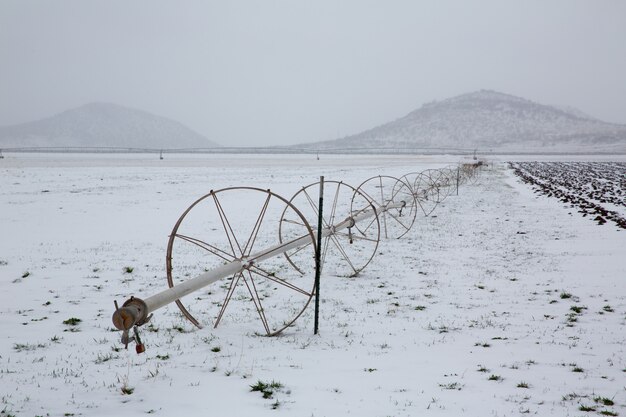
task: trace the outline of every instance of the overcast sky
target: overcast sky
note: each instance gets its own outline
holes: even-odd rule
[[[359,132],[404,115],[426,103],[481,89],[492,89],[546,104],[570,105],[606,121],[626,123],[626,1],[620,0],[498,0],[368,1],[364,0],[266,1],[161,1],[157,0],[55,1],[0,0],[0,126],[35,120],[97,100],[141,109],[179,121],[222,145],[248,146],[286,144],[331,139]]]

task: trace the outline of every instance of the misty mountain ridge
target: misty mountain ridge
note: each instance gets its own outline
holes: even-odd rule
[[[591,152],[626,152],[626,125],[607,123],[591,117],[576,109],[539,104],[523,98],[490,90],[483,90],[425,104],[403,117],[357,134],[338,139],[300,145],[299,148],[319,150],[344,149],[414,150],[439,148],[454,149],[477,149],[496,152]]]
[[[143,111],[109,103],[94,102],[58,114],[48,118],[12,126],[0,127],[0,147],[8,148],[13,147],[65,147],[80,148],[84,147],[162,149],[209,148],[220,146],[176,121]]]

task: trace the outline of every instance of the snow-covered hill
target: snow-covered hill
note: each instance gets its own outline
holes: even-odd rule
[[[431,148],[478,149],[483,151],[518,152],[626,152],[626,125],[612,124],[592,118],[577,110],[565,107],[561,108],[540,104],[518,97],[493,91],[482,90],[439,101],[429,103],[401,118],[358,134],[339,139],[307,144],[301,147],[316,149],[408,149]]]
[[[0,127],[0,147],[6,148],[39,147],[76,147],[166,149],[197,148],[212,148],[218,145],[178,122],[142,111],[108,103],[90,103],[45,119],[13,126]]]

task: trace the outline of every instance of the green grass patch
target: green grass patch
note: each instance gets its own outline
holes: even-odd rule
[[[263,398],[268,399],[272,398],[275,392],[283,387],[283,384],[279,382],[273,380],[269,383],[259,380],[254,384],[250,386],[252,392],[259,392],[262,394]]]
[[[614,401],[611,399],[604,397],[594,397],[594,402],[599,403],[606,406],[612,406],[614,405]]]
[[[578,314],[581,314],[583,310],[585,310],[588,308],[585,306],[580,306],[574,305],[570,307],[570,310]]]
[[[63,321],[63,324],[71,326],[75,326],[79,324],[82,320],[78,318],[73,317]]]

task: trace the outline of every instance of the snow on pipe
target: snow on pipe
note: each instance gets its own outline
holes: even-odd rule
[[[143,346],[140,342],[137,327],[147,323],[154,311],[173,302],[177,304],[185,316],[198,327],[202,327],[181,303],[180,299],[224,278],[232,277],[231,286],[215,324],[216,327],[232,295],[233,282],[241,277],[249,290],[267,334],[272,335],[279,333],[294,322],[308,305],[308,300],[294,318],[286,321],[282,327],[271,328],[252,279],[253,273],[301,293],[310,300],[314,292],[304,290],[262,269],[258,264],[283,254],[296,270],[304,274],[289,251],[294,254],[309,246],[316,250],[316,235],[305,216],[292,204],[299,198],[309,202],[312,209],[316,210],[307,192],[307,187],[316,187],[316,183],[303,188],[288,201],[270,191],[247,187],[234,187],[211,192],[198,200],[185,211],[175,226],[168,245],[167,266],[169,288],[145,299],[130,297],[120,308],[116,302],[112,320],[115,327],[123,331],[122,342],[127,345],[129,341],[136,340],[138,353],[143,352]],[[365,181],[356,189],[342,182],[329,181],[337,186],[330,212],[332,221],[336,216],[335,211],[340,190],[345,188],[352,194],[350,214],[343,220],[323,224],[322,236],[327,242],[332,241],[340,253],[340,257],[350,265],[354,277],[371,259],[362,266],[357,266],[343,248],[338,238],[347,229],[350,245],[355,238],[370,242],[376,250],[380,235],[368,239],[358,224],[369,222],[368,229],[374,222],[384,229],[385,237],[402,237],[412,226],[418,206],[427,217],[439,203],[465,182],[474,180],[483,162],[471,164],[461,164],[452,168],[433,169],[407,174],[401,178],[382,176],[373,177]],[[265,202],[245,249],[239,248],[239,257],[235,248],[239,244],[225,213],[218,195],[238,190],[253,191],[264,194]],[[213,201],[232,250],[232,254],[213,245],[178,233],[179,227],[189,212],[204,200]],[[172,277],[172,246],[176,238],[189,242],[226,261],[221,265],[175,286]],[[266,209],[271,198],[285,206],[281,220],[281,234],[286,212],[293,212],[295,220],[289,221],[300,226],[307,232],[284,241],[281,235],[279,243],[258,251],[252,251],[254,241],[264,219]],[[127,332],[134,327],[136,337],[130,337]],[[329,247],[328,243],[323,249],[325,255]],[[244,272],[250,276],[248,284]],[[364,205],[359,208],[353,206],[360,203]],[[323,261],[316,268],[324,265]],[[395,226],[397,231],[390,230]]]

